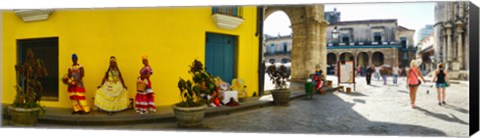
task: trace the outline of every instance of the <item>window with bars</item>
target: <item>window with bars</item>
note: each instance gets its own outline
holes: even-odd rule
[[[49,38],[45,38],[23,39],[17,39],[17,63],[23,63],[26,55],[25,54],[27,49],[31,48],[37,58],[39,58],[45,61],[46,66],[48,73],[47,77],[40,78],[40,80],[44,89],[44,94],[43,92],[42,100],[49,101],[58,101],[59,93],[58,87],[59,81],[58,72],[59,74],[58,67],[59,67],[58,62],[58,37],[53,37]]]
[[[234,6],[230,7],[212,7],[212,14],[218,13],[221,14],[229,15],[238,17],[242,17],[242,8],[238,6]]]

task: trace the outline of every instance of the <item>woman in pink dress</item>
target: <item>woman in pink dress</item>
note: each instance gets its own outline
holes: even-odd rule
[[[416,108],[415,103],[416,97],[416,93],[421,82],[419,82],[421,81],[417,78],[420,77],[424,83],[425,81],[425,80],[419,69],[415,60],[412,60],[410,63],[410,69],[407,74],[407,88],[408,86],[410,91],[410,95],[411,105],[414,110]]]

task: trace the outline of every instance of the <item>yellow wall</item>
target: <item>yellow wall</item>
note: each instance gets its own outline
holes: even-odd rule
[[[217,28],[211,16],[211,7],[194,7],[115,9],[67,9],[57,10],[45,21],[25,23],[11,11],[3,12],[3,70],[3,96],[2,103],[9,104],[13,102],[15,94],[15,72],[13,67],[16,63],[16,39],[51,37],[59,37],[59,77],[67,73],[67,69],[71,64],[71,54],[76,53],[79,58],[79,63],[85,67],[85,76],[84,81],[87,93],[87,99],[90,105],[93,105],[92,97],[103,76],[107,69],[110,56],[116,56],[119,67],[129,89],[128,90],[131,98],[135,97],[135,80],[139,75],[139,71],[142,66],[141,55],[148,55],[150,64],[154,71],[152,78],[153,89],[156,93],[155,101],[157,106],[170,105],[180,101],[179,91],[176,86],[179,77],[191,79],[187,71],[189,66],[195,58],[203,62],[205,57],[205,38],[206,32],[218,33],[238,36],[238,58],[237,77],[246,81],[249,97],[258,89],[258,39],[256,35],[256,7],[252,6],[243,8],[243,16],[245,20],[236,30],[228,30]],[[71,104],[66,91],[66,86],[59,80],[59,102],[42,101],[41,104],[50,107],[62,107],[69,108]]]

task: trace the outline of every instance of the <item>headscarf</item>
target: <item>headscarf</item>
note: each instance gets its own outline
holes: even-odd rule
[[[72,55],[72,59],[78,59],[77,55],[75,53],[73,54]]]

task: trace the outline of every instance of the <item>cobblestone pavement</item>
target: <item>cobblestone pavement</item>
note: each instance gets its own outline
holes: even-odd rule
[[[73,128],[96,129],[156,130],[225,132],[262,133],[291,133],[314,134],[325,134],[380,135],[423,136],[468,136],[469,120],[469,98],[468,83],[460,83],[452,84],[447,90],[447,96],[446,101],[448,105],[439,106],[436,99],[437,93],[434,87],[430,87],[433,83],[422,84],[418,91],[417,98],[417,109],[412,109],[409,104],[409,93],[406,87],[405,78],[399,78],[399,85],[392,85],[391,77],[387,85],[383,85],[382,81],[373,80],[371,86],[365,85],[365,78],[360,77],[356,80],[358,83],[356,89],[357,91],[351,94],[335,92],[324,95],[316,95],[311,99],[298,99],[291,101],[288,106],[271,106],[228,115],[208,118],[205,119],[203,124],[200,128],[192,129],[187,129],[177,128],[175,123],[148,124],[113,126],[99,126],[93,127],[85,126]],[[64,126],[39,124],[39,127],[65,128]],[[336,78],[329,76],[328,80],[335,80]],[[427,89],[431,92],[426,93]],[[68,129],[73,126],[67,126]]]

